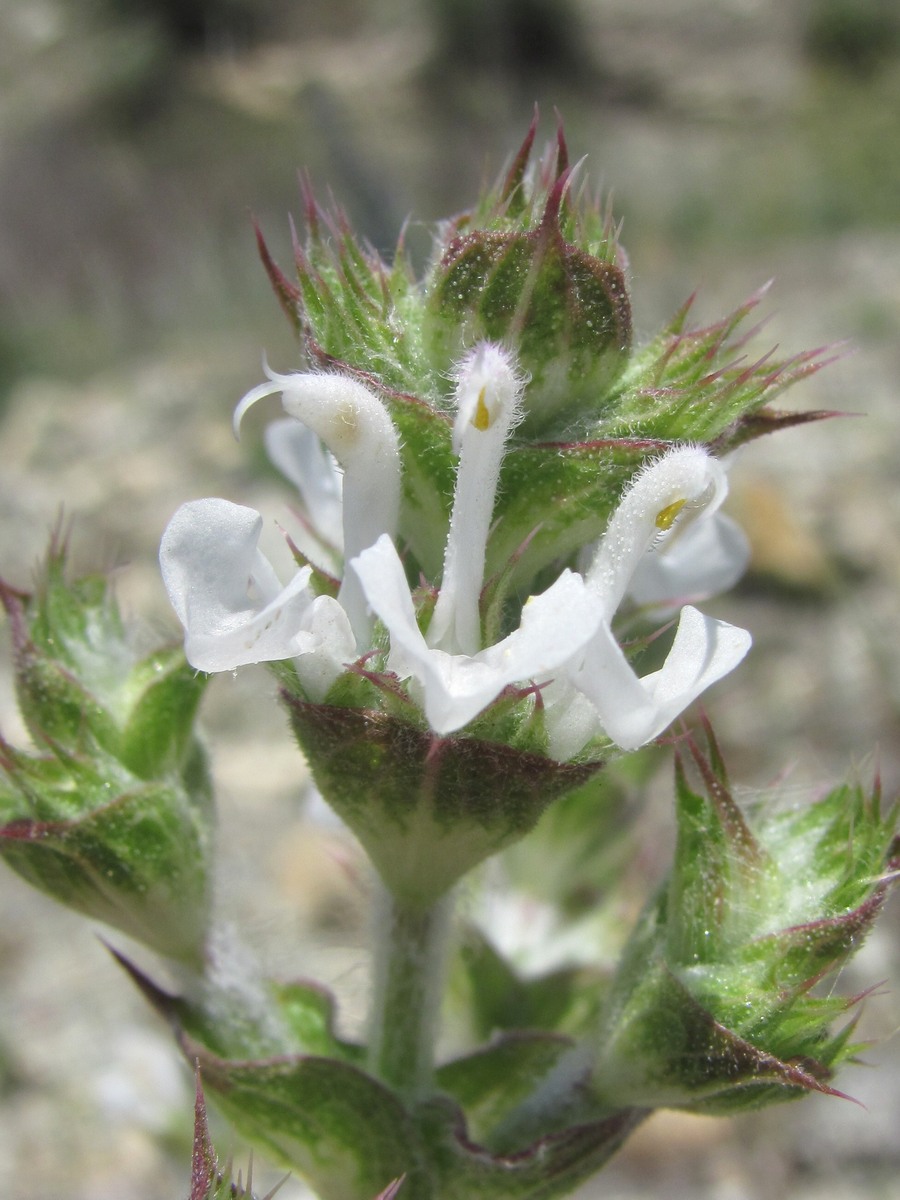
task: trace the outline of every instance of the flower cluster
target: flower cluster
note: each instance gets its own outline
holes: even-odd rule
[[[731,670],[749,649],[749,634],[701,614],[692,603],[734,584],[746,565],[747,542],[720,509],[727,489],[723,460],[736,446],[770,429],[802,419],[773,412],[765,402],[819,365],[814,354],[744,364],[735,331],[759,296],[715,326],[688,330],[685,308],[655,342],[635,351],[624,262],[611,220],[576,181],[563,138],[533,163],[533,126],[505,178],[469,212],[439,227],[431,264],[422,280],[412,273],[401,242],[390,266],[356,240],[343,216],[326,214],[307,194],[308,243],[295,246],[299,285],[289,281],[259,244],[271,280],[301,339],[307,369],[269,376],[237,405],[235,428],[255,403],[280,393],[287,418],[276,421],[265,436],[271,458],[300,491],[305,523],[291,544],[297,567],[285,585],[259,549],[260,515],[217,498],[179,508],[163,538],[161,560],[166,587],[186,631],[186,656],[201,671],[222,671],[253,662],[293,664],[279,675],[295,700],[378,711],[441,738],[456,735],[515,745],[564,763],[593,761],[614,746],[630,751],[657,737],[703,690]],[[674,638],[665,656],[639,623],[624,643],[621,617],[627,610],[675,622]]]
[[[444,736],[464,728],[509,687],[532,693],[531,703],[542,705],[550,756],[569,760],[600,735],[630,750],[659,735],[700,692],[736,666],[750,646],[749,634],[684,604],[670,651],[660,668],[640,677],[613,633],[613,621],[630,588],[641,599],[672,606],[683,596],[704,595],[739,576],[745,561],[745,544],[718,510],[727,490],[724,468],[700,446],[675,446],[637,471],[597,545],[586,548],[583,571],[563,567],[546,589],[524,600],[514,629],[495,639],[485,628],[485,559],[505,451],[521,415],[526,384],[510,351],[482,341],[457,365],[452,440],[458,466],[440,584],[410,589],[397,535],[403,481],[398,433],[376,391],[337,372],[276,375],[247,395],[237,409],[238,422],[253,402],[280,391],[285,410],[302,428],[278,424],[269,440],[287,475],[301,482],[313,533],[321,544],[343,552],[345,567],[336,595],[318,593],[314,579],[324,571],[304,564],[284,587],[257,546],[263,521],[257,512],[219,499],[190,502],[177,511],[164,536],[160,553],[164,580],[186,632],[186,656],[200,671],[224,671],[246,663],[292,659],[306,698],[321,702],[343,671],[361,667],[379,645],[372,614],[389,634],[384,673],[404,684],[433,731]],[[341,497],[340,547],[333,546],[336,497]]]
[[[299,285],[288,281],[259,239],[264,265],[302,343],[304,369],[269,377],[240,400],[233,417],[237,433],[249,409],[279,395],[285,412],[265,432],[268,455],[300,494],[302,520],[288,541],[294,564],[287,582],[260,549],[261,514],[220,498],[194,501],[177,510],[161,541],[162,576],[184,630],[187,660],[203,673],[267,662],[279,679],[293,728],[321,792],[354,831],[390,887],[426,904],[480,860],[527,833],[553,798],[579,785],[612,755],[654,741],[703,691],[738,665],[751,644],[748,632],[703,614],[694,604],[734,584],[748,561],[747,539],[723,512],[728,458],[746,440],[800,418],[771,411],[766,402],[817,366],[814,354],[745,364],[735,332],[760,297],[706,329],[688,329],[686,308],[648,347],[634,349],[624,260],[610,219],[576,181],[562,135],[538,162],[532,162],[533,126],[505,178],[470,212],[440,226],[425,277],[413,275],[401,242],[390,265],[357,240],[341,214],[327,214],[307,195],[308,243],[294,246]],[[423,870],[438,844],[443,871]]]
[[[838,995],[832,980],[870,931],[897,877],[896,809],[883,804],[879,784],[871,792],[856,784],[840,786],[800,809],[768,803],[745,815],[737,806],[711,729],[707,725],[708,756],[691,737],[687,744],[704,786],[695,792],[682,761],[676,761],[676,845],[672,872],[656,899],[647,905],[625,949],[611,985],[592,1072],[595,1088],[620,1102],[661,1104],[714,1115],[730,1114],[796,1098],[812,1091],[841,1096],[830,1084],[838,1064],[853,1059],[861,1047],[852,1041],[855,1019],[844,1020],[861,999]]]

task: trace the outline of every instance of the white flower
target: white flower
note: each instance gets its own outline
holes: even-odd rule
[[[720,488],[714,501],[677,522],[668,537],[659,545],[655,545],[639,562],[631,578],[627,591],[628,599],[640,607],[653,609],[661,614],[726,591],[740,579],[746,569],[750,556],[749,541],[740,526],[719,508],[725,490]]]
[[[185,629],[185,655],[196,669],[213,673],[256,662],[296,659],[301,681],[311,699],[321,699],[347,662],[356,659],[356,642],[346,613],[334,598],[315,595],[308,586],[312,569],[299,569],[287,586],[282,586],[272,566],[258,547],[263,518],[254,510],[219,499],[203,499],[180,506],[163,534],[160,552],[162,576],[172,604]]]
[[[667,610],[690,601],[698,601],[728,591],[743,575],[750,557],[750,546],[746,535],[740,526],[726,514],[718,512],[708,520],[699,520],[688,527],[682,537],[676,539],[661,553],[648,553],[639,564],[628,588],[628,596],[637,605]]]
[[[391,539],[384,535],[377,543],[352,561],[371,607],[383,621],[391,636],[389,668],[403,679],[413,678],[419,686],[419,696],[431,728],[441,734],[453,733],[474,718],[509,684],[545,678],[574,653],[597,626],[597,608],[579,575],[565,570],[547,591],[526,601],[519,627],[501,641],[473,654],[451,653],[430,645],[419,629],[404,569]]]
[[[256,511],[219,499],[205,499],[181,506],[164,533],[160,553],[163,578],[173,606],[185,629],[185,656],[200,671],[223,671],[251,663],[295,659],[302,686],[311,700],[321,700],[346,665],[359,657],[358,643],[366,647],[370,622],[357,575],[346,571],[338,598],[316,595],[309,586],[312,568],[301,568],[284,587],[258,545],[263,520]],[[250,391],[238,405],[235,415],[236,428],[249,407],[263,397],[280,390],[291,422],[277,424],[266,440],[274,462],[297,485],[309,509],[315,535],[324,544],[351,556],[396,527],[400,493],[400,465],[397,435],[385,407],[373,392],[347,375],[331,374],[270,375],[270,381]],[[338,460],[344,472],[340,477],[328,452]]]
[[[688,446],[674,449],[642,470],[631,483],[612,518],[584,578],[600,609],[600,626],[578,655],[568,662],[564,675],[545,690],[552,754],[567,759],[600,731],[625,750],[634,749],[658,736],[702,691],[736,667],[748,650],[752,639],[746,631],[706,616],[688,604],[682,608],[674,642],[661,669],[639,678],[612,633],[612,620],[649,550],[664,555],[666,543],[676,538],[685,524],[716,513],[728,489],[722,466],[700,448]]]
[[[373,391],[349,375],[337,373],[306,373],[278,374],[267,370],[269,381],[249,391],[237,406],[234,417],[236,431],[248,409],[260,399],[280,391],[285,411],[315,434],[339,462],[344,471],[341,509],[343,550],[345,562],[376,541],[381,534],[396,532],[400,500],[401,474],[398,436],[385,406]],[[365,603],[353,572],[345,572],[339,598],[359,638],[365,638],[369,628]]]
[[[388,667],[402,679],[410,679],[432,729],[443,735],[462,728],[511,684],[541,686],[552,755],[561,760],[571,758],[595,735],[604,734],[624,749],[634,749],[658,735],[707,687],[735,667],[750,646],[750,636],[744,631],[683,606],[673,645],[662,667],[643,678],[636,673],[612,632],[612,621],[648,550],[660,554],[679,536],[686,537],[691,523],[715,513],[727,490],[724,471],[704,450],[693,447],[676,448],[641,471],[625,493],[584,576],[567,570],[543,593],[526,601],[519,627],[495,645],[482,648],[478,607],[486,544],[505,439],[517,414],[518,390],[509,357],[495,347],[481,347],[460,372],[458,395],[477,402],[460,407],[460,462],[445,561],[444,581],[426,636],[420,631],[404,569],[391,539],[385,535],[351,562],[369,603],[391,635]],[[468,445],[493,433],[491,444],[474,445],[467,459]],[[472,420],[482,404],[493,415]],[[493,410],[486,400],[499,393],[501,401]]]
[[[288,417],[268,423],[264,432],[264,442],[270,460],[297,489],[303,501],[304,514],[316,545],[308,556],[314,559],[325,548],[333,570],[338,568],[343,555],[343,514],[342,491],[343,477],[330,452],[325,449],[318,435],[295,419]]]

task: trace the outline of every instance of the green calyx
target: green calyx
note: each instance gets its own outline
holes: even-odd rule
[[[291,722],[320,790],[362,843],[390,892],[414,908],[427,908],[475,865],[526,835],[552,800],[585,782],[602,767],[602,763],[566,764],[497,742],[468,737],[438,737],[390,715],[373,710],[325,704],[315,706],[285,694]]]
[[[561,129],[555,147],[536,168],[534,179],[525,176],[535,132],[534,124],[501,187],[484,197],[475,211],[449,223],[437,263],[426,280],[432,354],[453,361],[473,342],[486,339],[515,347],[521,368],[530,379],[522,434],[546,437],[587,411],[598,412],[626,362],[632,338],[631,310],[622,263],[610,217],[602,218],[599,205],[581,196],[571,199],[574,179]]]
[[[480,197],[472,210],[435,227],[433,251],[421,279],[415,276],[401,238],[391,263],[357,239],[343,214],[325,212],[305,188],[306,240],[295,242],[296,282],[278,268],[259,234],[260,253],[276,292],[300,339],[306,369],[344,370],[380,393],[400,434],[404,486],[398,530],[411,582],[439,580],[457,464],[451,446],[454,374],[462,357],[485,339],[505,347],[526,379],[522,420],[511,436],[501,473],[495,519],[487,548],[486,580],[503,578],[495,603],[512,609],[539,586],[542,570],[574,564],[579,550],[599,538],[627,482],[641,465],[677,442],[701,443],[719,454],[773,429],[827,415],[822,413],[784,414],[770,408],[770,401],[823,364],[818,350],[785,359],[744,360],[744,324],[764,293],[760,291],[727,317],[706,327],[691,328],[687,303],[660,334],[644,346],[634,346],[626,264],[612,217],[576,178],[562,133],[537,161],[533,153],[536,127],[533,123],[507,174]]]
[[[0,581],[0,599],[8,615],[13,643],[17,700],[30,735],[38,745],[64,747],[72,752],[101,748],[140,778],[151,779],[182,770],[196,754],[192,723],[207,680],[187,664],[179,647],[166,646],[140,658],[131,648],[106,577],[90,576],[69,582],[66,577],[66,548],[53,538],[33,596],[20,593]]]
[[[677,843],[674,868],[665,889],[642,917],[620,965],[604,1017],[594,1080],[598,1094],[629,1100],[710,1113],[728,1113],[800,1096],[812,1090],[835,1093],[830,1084],[835,1068],[857,1050],[849,1041],[853,1023],[833,1027],[855,1002],[816,987],[836,972],[861,943],[876,918],[898,865],[894,813],[882,814],[879,796],[846,784],[801,811],[757,811],[749,822],[733,802],[723,768],[710,734],[710,758],[690,746],[706,787],[703,793],[692,791],[681,763],[677,769]]]
[[[202,957],[209,905],[208,867],[212,827],[211,794],[205,756],[193,733],[193,719],[205,681],[187,666],[180,651],[168,648],[138,659],[129,647],[118,611],[104,579],[65,580],[65,550],[54,540],[34,595],[28,596],[2,584],[0,594],[10,620],[14,650],[15,680],[21,711],[38,753],[25,753],[0,740],[0,854],[14,870],[54,898],[141,941],[168,957],[197,964]]]

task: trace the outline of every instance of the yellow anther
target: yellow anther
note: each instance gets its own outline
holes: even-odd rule
[[[676,518],[686,504],[686,499],[679,499],[668,505],[659,511],[655,519],[655,524],[659,530],[665,531],[671,528]]]
[[[475,411],[472,422],[475,428],[481,431],[485,431],[490,428],[491,422],[491,415],[485,401],[485,394],[486,388],[482,387],[479,393]]]

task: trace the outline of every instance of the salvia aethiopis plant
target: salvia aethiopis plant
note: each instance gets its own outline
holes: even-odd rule
[[[745,324],[762,293],[720,322],[694,329],[687,305],[652,342],[634,346],[626,264],[613,221],[569,162],[563,134],[536,160],[533,125],[507,173],[470,211],[438,226],[422,278],[412,270],[402,242],[387,263],[305,190],[306,231],[289,278],[259,239],[263,263],[301,344],[297,369],[267,374],[236,406],[236,430],[251,407],[283,408],[265,440],[301,511],[278,567],[260,550],[263,516],[227,498],[192,501],[177,509],[161,539],[161,575],[184,631],[184,647],[136,657],[104,579],[67,580],[64,546],[55,540],[33,594],[2,585],[13,638],[18,695],[35,749],[1,746],[0,853],[29,882],[155,951],[166,964],[166,983],[114,952],[171,1028],[209,1097],[264,1152],[302,1175],[322,1200],[533,1198],[563,1195],[597,1171],[656,1107],[728,1114],[835,1088],[835,1068],[854,1053],[852,999],[837,996],[829,984],[873,924],[897,868],[893,815],[876,788],[844,783],[801,810],[769,802],[745,813],[735,802],[711,727],[676,733],[674,864],[629,935],[613,897],[634,883],[639,845],[619,827],[629,754],[656,741],[749,652],[751,633],[703,613],[702,601],[736,583],[749,559],[746,537],[724,511],[731,451],[763,434],[826,414],[785,414],[773,406],[784,390],[822,365],[822,352],[747,360]],[[368,1028],[359,1041],[340,1034],[332,996],[315,982],[266,980],[234,931],[221,929],[210,899],[215,861],[211,791],[194,715],[209,675],[265,662],[320,793],[353,832],[371,864],[372,956]],[[500,863],[540,878],[561,954],[524,975],[504,956],[488,922],[473,928],[481,877]],[[215,1159],[199,1099],[191,1200],[253,1193]],[[442,1004],[469,1038],[442,1039]],[[469,928],[452,911],[465,878]]]

